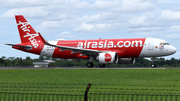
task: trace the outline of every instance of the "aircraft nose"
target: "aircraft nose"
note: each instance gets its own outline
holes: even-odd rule
[[[172,54],[176,53],[177,50],[173,45],[171,49]]]

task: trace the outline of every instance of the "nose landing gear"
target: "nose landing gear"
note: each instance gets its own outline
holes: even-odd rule
[[[154,59],[156,57],[151,57],[151,63],[152,61],[151,67],[154,68],[155,68]]]

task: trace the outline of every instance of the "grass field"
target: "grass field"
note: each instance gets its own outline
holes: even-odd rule
[[[76,94],[83,95],[85,90],[88,83],[92,84],[90,91],[90,93],[107,93],[120,94],[118,93],[127,94],[137,94],[135,93],[142,94],[180,94],[180,69],[119,69],[121,70],[113,69],[77,69],[73,70],[57,69],[21,69],[23,70],[17,69],[12,69],[10,70],[0,70],[0,91],[3,92],[14,92],[37,93],[47,93],[70,94]]]

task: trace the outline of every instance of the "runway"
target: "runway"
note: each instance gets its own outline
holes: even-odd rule
[[[156,67],[158,68],[144,67],[115,67],[117,68],[111,67],[100,68],[98,67],[91,68],[83,67],[35,67],[37,68],[33,67],[0,67],[0,70],[13,69],[180,69],[180,68],[176,67],[161,68]]]

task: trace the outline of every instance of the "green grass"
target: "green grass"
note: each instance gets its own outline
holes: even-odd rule
[[[157,93],[158,94],[180,94],[180,69],[133,69],[135,70],[127,69],[120,70],[114,69],[107,69],[109,70],[101,69],[77,69],[73,70],[57,69],[25,69],[19,70],[14,69],[12,70],[0,70],[0,90],[6,92],[21,92],[40,93],[44,93],[73,94],[84,94],[84,92],[88,83],[92,84],[90,91],[90,93],[117,93],[115,94],[124,93],[130,93],[153,94]]]

